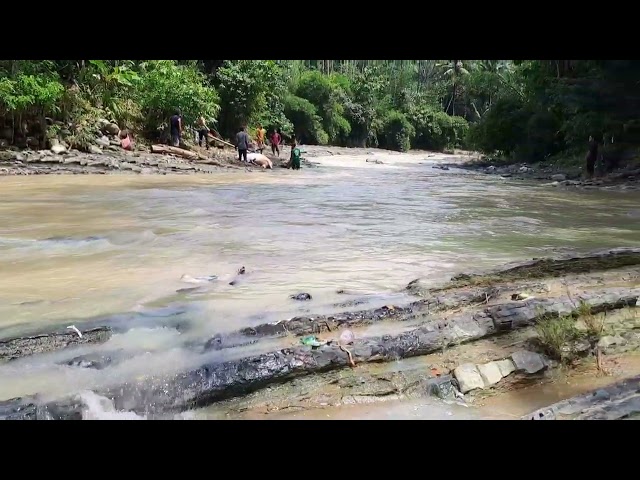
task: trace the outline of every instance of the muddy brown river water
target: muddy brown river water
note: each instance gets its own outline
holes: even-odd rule
[[[413,278],[422,277],[438,283],[459,272],[492,267],[508,261],[541,256],[557,250],[637,245],[640,234],[640,194],[634,192],[573,191],[480,175],[456,169],[445,171],[433,168],[437,163],[452,162],[451,156],[422,153],[398,154],[376,151],[372,154],[315,156],[320,168],[305,168],[297,172],[281,169],[265,172],[225,172],[204,176],[156,176],[128,175],[0,177],[0,338],[71,324],[78,326],[100,316],[133,315],[171,308],[197,327],[190,332],[195,338],[309,312],[319,313],[344,310],[334,305],[345,299],[335,292],[341,288],[371,299],[371,306],[410,301],[401,291]],[[57,365],[58,354],[16,361],[0,367],[0,397],[5,398],[37,392],[64,393],[120,378],[180,369],[201,360],[180,345],[179,332],[161,328],[141,328],[113,337],[108,347],[148,352],[105,371],[78,371]],[[180,280],[184,274],[194,277],[216,275],[220,278],[197,292],[175,292],[193,285]],[[309,291],[314,300],[303,303],[291,301],[288,295]],[[240,266],[246,266],[247,277],[234,286],[228,284]],[[383,164],[366,163],[366,158],[381,160]],[[309,147],[309,155],[322,153]]]

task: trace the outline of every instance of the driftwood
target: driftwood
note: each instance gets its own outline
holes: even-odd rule
[[[221,400],[246,394],[272,384],[311,374],[349,367],[349,355],[337,344],[333,342],[316,349],[301,346],[224,362],[212,362],[182,374],[152,377],[95,392],[112,400],[116,409],[152,416],[161,416],[208,405]],[[549,299],[539,304],[534,300],[513,304],[513,308],[475,313],[464,313],[450,319],[435,319],[416,329],[395,335],[387,335],[356,340],[349,348],[356,364],[394,360],[433,353],[447,347],[493,335],[506,328],[518,328],[545,316],[564,312],[572,299],[561,297],[554,300]],[[47,403],[36,397],[14,399],[0,403],[0,418],[25,419],[65,419],[82,418],[82,401],[75,397]],[[594,312],[637,305],[638,290],[617,289],[583,296],[583,300]],[[511,317],[517,314],[519,322],[504,322],[502,316]]]
[[[194,152],[176,147],[164,145],[155,144],[151,146],[151,152],[158,154],[172,154],[190,160],[197,160],[201,156]]]

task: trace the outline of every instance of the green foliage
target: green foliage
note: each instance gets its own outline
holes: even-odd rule
[[[34,109],[40,109],[47,113],[54,110],[57,102],[61,99],[64,89],[56,75],[52,73],[48,74],[26,74],[21,72],[12,77],[0,78],[0,108],[6,112],[22,113]]]
[[[412,145],[416,148],[439,151],[448,148],[462,147],[467,135],[469,126],[467,121],[463,118],[450,116],[440,110],[436,110],[430,105],[413,108],[411,114],[412,123],[415,129],[416,133],[415,139]]]
[[[94,134],[95,120],[103,117],[125,128],[156,136],[176,109],[181,108],[186,126],[202,115],[224,135],[231,138],[242,123],[252,131],[260,122],[269,132],[278,127],[286,137],[295,134],[302,143],[377,146],[405,151],[411,148],[438,150],[463,146],[525,162],[568,156],[583,157],[589,135],[608,141],[603,151],[608,163],[627,158],[640,142],[640,128],[637,116],[640,106],[640,62],[631,60],[294,60],[179,60],[0,60],[0,118],[16,132],[24,121],[42,123],[44,115],[69,124],[55,133],[80,145]]]
[[[282,99],[286,90],[284,77],[279,65],[274,60],[227,60],[222,67],[217,70],[216,78],[221,100],[222,112],[220,120],[221,131],[231,136],[242,125],[255,124],[261,122],[265,128],[277,128],[292,129],[284,114],[284,103]]]
[[[514,151],[525,136],[529,114],[524,103],[520,98],[511,96],[498,99],[484,116],[481,121],[471,126],[469,130],[468,141],[471,147],[486,153],[500,152],[505,155],[509,155]]]
[[[347,84],[345,77],[334,77],[326,76],[317,71],[309,71],[302,74],[294,90],[294,94],[299,97],[305,99],[314,105],[322,122],[322,127],[328,136],[329,142],[336,142],[348,136],[351,130],[351,126],[344,116],[344,106],[339,102],[345,93],[343,89]]]
[[[285,108],[284,112],[287,118],[290,119],[294,126],[294,131],[295,137],[299,142],[309,144],[318,144],[323,145],[328,143],[329,139],[327,134],[322,127],[322,119],[317,113],[316,107],[306,99],[290,94],[285,97]]]
[[[220,101],[216,90],[208,84],[203,74],[193,64],[179,65],[173,60],[154,60],[143,63],[140,67],[141,72],[140,81],[136,83],[136,97],[139,103],[144,119],[145,129],[150,133],[156,132],[166,126],[168,119],[177,109],[181,109],[185,125],[192,125],[199,116],[204,116],[211,123],[217,116],[220,110]]]
[[[415,129],[404,114],[397,111],[393,110],[388,112],[381,125],[381,130],[378,134],[380,145],[386,148],[399,151],[408,151],[411,146],[411,141],[415,135]]]
[[[566,348],[570,342],[575,340],[579,337],[579,333],[575,325],[575,319],[570,315],[557,317],[546,317],[541,319],[536,325],[536,330],[538,335],[538,339],[542,347],[549,356],[554,359],[560,361],[568,361],[572,358],[566,354],[565,350],[571,351]]]

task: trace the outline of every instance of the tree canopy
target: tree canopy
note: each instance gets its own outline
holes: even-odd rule
[[[637,144],[640,125],[635,115],[640,105],[640,61],[625,60],[283,60],[52,60],[0,60],[0,117],[19,139],[24,119],[48,117],[68,123],[78,136],[89,118],[104,117],[146,137],[158,136],[172,111],[180,109],[188,126],[202,115],[224,135],[231,136],[240,125],[248,125],[250,131],[260,123],[268,130],[279,128],[285,137],[295,136],[301,143],[380,147],[402,151],[413,148],[436,150],[459,147],[531,161],[582,151],[589,136],[615,146],[621,152]]]

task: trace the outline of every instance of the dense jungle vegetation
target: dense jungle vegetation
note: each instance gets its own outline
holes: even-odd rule
[[[63,135],[69,142],[81,149],[97,118],[107,118],[141,138],[160,139],[170,115],[179,107],[188,126],[203,114],[223,137],[231,137],[244,122],[251,131],[259,122],[268,130],[279,127],[286,138],[294,135],[300,143],[380,147],[394,150],[467,148],[531,163],[554,156],[583,155],[590,135],[606,145],[614,155],[623,156],[640,143],[640,61],[620,60],[259,60],[40,60],[0,60],[0,132],[7,146],[45,145],[48,137]]]

